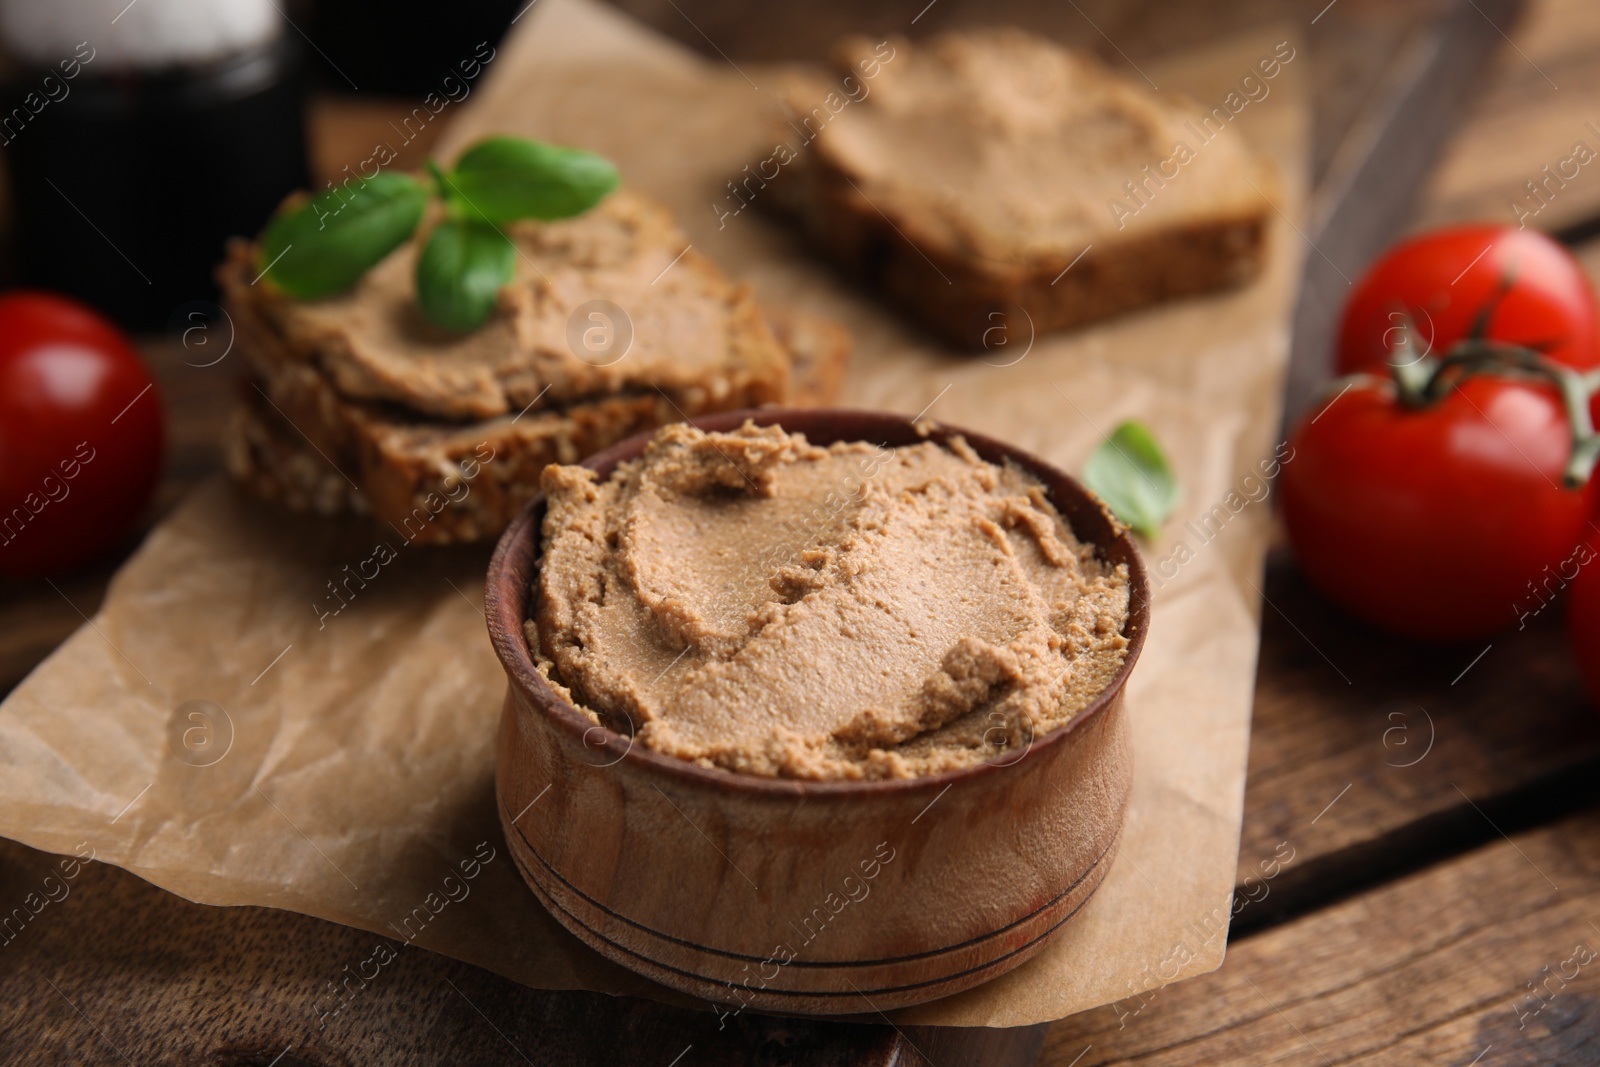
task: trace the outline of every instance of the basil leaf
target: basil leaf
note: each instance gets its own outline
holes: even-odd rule
[[[1178,486],[1166,459],[1149,429],[1134,420],[1119,425],[1107,440],[1094,451],[1084,469],[1084,483],[1103,500],[1120,520],[1145,537],[1154,538],[1178,501]]]
[[[516,251],[509,238],[491,225],[471,220],[450,220],[434,229],[416,265],[417,303],[426,317],[447,329],[464,332],[480,327],[492,313],[499,289],[511,280],[514,271]]]
[[[608,160],[592,153],[514,137],[493,137],[477,143],[458,158],[454,170],[442,177],[447,197],[458,205],[464,215],[498,223],[522,219],[550,220],[572,217],[590,209],[617,186],[620,175]]]
[[[427,188],[418,180],[403,174],[380,173],[355,185],[329,190],[292,209],[278,213],[261,236],[258,268],[285,292],[299,299],[315,299],[343,292],[415,232],[428,198]]]

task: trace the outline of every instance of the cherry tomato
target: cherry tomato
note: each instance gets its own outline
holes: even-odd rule
[[[1533,584],[1547,567],[1558,567],[1589,532],[1597,494],[1594,479],[1575,491],[1564,487],[1561,476],[1571,452],[1569,423],[1556,388],[1542,383],[1481,375],[1467,379],[1432,407],[1413,410],[1401,406],[1391,383],[1358,384],[1303,416],[1290,438],[1293,450],[1280,475],[1282,510],[1292,546],[1305,573],[1329,598],[1375,626],[1406,636],[1437,640],[1475,639],[1505,628],[1540,606]]]
[[[86,561],[117,543],[127,534],[149,500],[161,471],[164,437],[161,399],[146,365],[124,335],[98,313],[76,301],[44,292],[16,291],[0,296],[0,573],[15,575],[55,570]]]
[[[1385,365],[1404,315],[1415,323],[1417,350],[1440,358],[1453,343],[1468,337],[1482,312],[1489,311],[1484,337],[1537,349],[1555,361],[1584,370],[1600,366],[1600,311],[1584,269],[1566,249],[1538,231],[1480,223],[1434,230],[1396,245],[1375,264],[1357,286],[1344,311],[1337,345],[1337,371],[1344,375]]]
[[[1565,582],[1570,581],[1567,621],[1571,643],[1592,701],[1600,705],[1600,565],[1595,564],[1600,555],[1600,536],[1596,536],[1578,547],[1569,560],[1548,579],[1540,583],[1552,598]]]

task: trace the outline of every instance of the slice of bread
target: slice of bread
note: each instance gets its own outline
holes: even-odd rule
[[[850,350],[849,336],[835,324],[804,317],[781,318],[781,339],[745,285],[736,284],[690,246],[663,206],[621,189],[585,215],[555,223],[514,223],[506,229],[518,250],[517,272],[488,324],[464,336],[446,333],[426,322],[416,310],[412,277],[420,235],[386,258],[345,295],[314,302],[294,300],[257,275],[255,246],[236,241],[218,275],[237,341],[255,376],[245,403],[233,422],[225,448],[235,477],[260,494],[301,510],[327,514],[368,511],[409,541],[440,543],[495,538],[537,490],[540,473],[548,463],[570,463],[641,430],[715,411],[784,403],[827,403],[835,397]]]
[[[1109,72],[1099,61],[1015,29],[987,29],[946,34],[924,42],[848,40],[837,49],[841,79],[800,79],[789,89],[783,127],[793,156],[772,180],[772,195],[762,199],[794,214],[815,243],[845,268],[881,289],[950,343],[971,347],[1083,324],[1161,301],[1241,283],[1260,271],[1269,212],[1270,173],[1226,122],[1186,98],[1154,91]]]
[[[229,427],[225,448],[229,473],[253,492],[296,510],[328,515],[369,513],[390,525],[407,542],[438,544],[495,538],[538,490],[539,474],[548,463],[572,463],[632,434],[700,414],[742,406],[738,393],[717,395],[705,388],[640,391],[593,398],[554,408],[540,407],[483,420],[454,423],[415,414],[395,405],[348,399],[313,362],[291,357],[287,340],[263,320],[248,300],[231,303],[239,344],[249,352],[256,375]],[[850,354],[850,335],[833,322],[809,316],[777,316],[774,335],[795,366],[792,391],[777,399],[787,403],[820,404],[834,400]]]

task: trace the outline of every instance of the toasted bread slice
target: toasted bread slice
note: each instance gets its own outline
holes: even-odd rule
[[[236,241],[218,275],[240,348],[256,375],[245,405],[234,421],[227,445],[229,467],[245,485],[295,508],[323,513],[369,510],[412,541],[436,543],[494,538],[536,491],[545,464],[571,463],[633,433],[699,414],[783,402],[826,402],[837,390],[851,345],[840,326],[798,316],[782,320],[788,344],[777,335],[745,286],[733,283],[709,260],[692,250],[664,207],[623,189],[583,216],[556,223],[512,223],[507,232],[519,252],[516,278],[501,290],[498,311],[483,328],[464,335],[447,334],[424,321],[416,310],[412,277],[421,234],[375,267],[347,294],[320,301],[296,301],[259,276],[255,247]]]
[[[409,542],[437,544],[495,538],[538,490],[539,474],[548,463],[571,463],[634,433],[737,404],[721,404],[707,391],[689,392],[676,399],[662,391],[595,398],[558,409],[539,409],[467,423],[444,423],[393,407],[342,398],[323,372],[278,350],[287,343],[253,313],[249,304],[236,304],[234,313],[241,344],[251,352],[258,375],[229,427],[226,454],[230,473],[253,492],[298,510],[322,514],[371,513]],[[807,316],[780,316],[775,334],[795,346],[795,390],[786,403],[831,403],[850,354],[849,334],[832,322]]]
[[[1259,272],[1269,211],[1270,173],[1228,126],[1231,115],[1114,75],[1095,59],[1014,29],[986,29],[946,34],[924,42],[847,40],[838,49],[843,82],[799,80],[790,91],[784,125],[794,158],[774,179],[771,202],[795,214],[816,244],[840,264],[878,286],[937,334],[958,345],[977,346],[1017,330],[1046,331],[1075,326],[1161,301],[1240,283]]]

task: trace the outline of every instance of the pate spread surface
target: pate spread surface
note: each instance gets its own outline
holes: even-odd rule
[[[1126,657],[1127,571],[1098,561],[1091,546],[1078,542],[1030,474],[979,459],[962,440],[892,448],[858,442],[819,447],[778,427],[709,434],[680,423],[663,429],[643,454],[603,482],[582,466],[549,466],[542,475],[548,506],[529,644],[540,670],[584,712],[654,750],[710,766],[762,775],[814,779],[906,778],[1006,758],[1078,712],[1105,688]]]
[[[295,350],[311,353],[342,396],[357,400],[390,402],[430,417],[467,421],[566,405],[627,391],[705,392],[717,400],[750,379],[767,383],[772,400],[782,396],[787,377],[788,356],[775,340],[748,286],[733,283],[709,260],[693,250],[664,207],[624,188],[579,217],[552,222],[522,221],[506,225],[505,234],[517,250],[514,281],[500,290],[497,312],[481,329],[458,335],[429,324],[416,308],[415,261],[431,230],[428,226],[364,275],[349,292],[318,301],[266,299],[263,309]]]
[[[1268,209],[1258,186],[1269,180],[1238,137],[1219,137],[1232,115],[1220,108],[1221,121],[1188,98],[1156,92],[1143,83],[1114,75],[1095,59],[1016,29],[997,27],[941,35],[915,44],[895,38],[891,59],[868,38],[852,38],[839,47],[841,72],[878,71],[870,82],[855,81],[857,98],[834,115],[816,106],[825,97],[813,87],[791,94],[790,105],[828,167],[850,177],[858,193],[910,235],[955,255],[1006,264],[1031,265],[1077,255],[1088,242],[1105,244],[1146,234],[1153,227],[1228,216],[1255,217]],[[1122,201],[1125,217],[1110,206]],[[1139,226],[1125,228],[1136,214]]]

